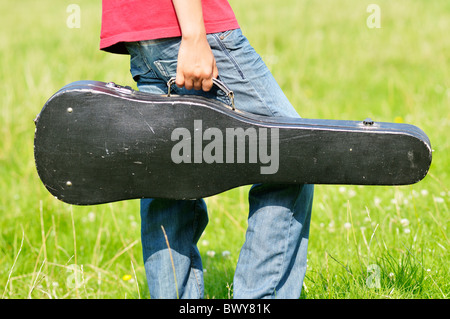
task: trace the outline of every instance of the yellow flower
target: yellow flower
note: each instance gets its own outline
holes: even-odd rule
[[[125,275],[121,278],[125,281],[129,281],[132,277],[131,275],[127,274]]]
[[[394,122],[397,123],[403,123],[403,118],[401,116],[397,116],[394,118]]]

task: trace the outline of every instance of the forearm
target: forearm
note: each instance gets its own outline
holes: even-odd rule
[[[204,24],[201,0],[172,0],[177,16],[180,26],[183,38],[187,39],[191,38],[206,37],[206,33]]]
[[[177,17],[181,30],[182,35],[180,47],[178,55],[176,81],[177,86],[184,87],[189,90],[193,88],[197,90],[203,89],[205,91],[210,90],[213,84],[212,79],[218,76],[218,71],[213,54],[208,42],[203,18],[202,5],[201,0],[172,0],[174,5]]]

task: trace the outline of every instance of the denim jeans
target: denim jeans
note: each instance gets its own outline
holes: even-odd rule
[[[248,227],[244,244],[241,250],[234,275],[233,290],[233,298],[299,298],[306,269],[307,246],[313,197],[313,185],[283,185],[259,184],[252,186],[249,192],[249,208]],[[156,199],[141,199],[141,230],[144,262],[151,298],[202,298],[204,294],[202,263],[197,243],[208,222],[207,208],[204,200],[172,200]],[[262,60],[239,29],[207,35],[219,72],[219,78],[235,93],[235,103],[237,108],[251,113],[269,116],[299,117]],[[126,43],[131,57],[131,73],[138,86],[139,90],[157,94],[167,94],[167,81],[176,75],[177,57],[181,38],[168,38],[163,39]],[[208,92],[179,88],[174,85],[171,91],[177,94],[195,94],[217,99],[229,103],[227,96],[215,88]],[[165,237],[161,225],[167,235],[167,242]]]

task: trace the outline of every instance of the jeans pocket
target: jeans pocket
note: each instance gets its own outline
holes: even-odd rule
[[[243,37],[240,29],[231,30],[219,33],[215,33],[208,35],[212,38],[210,43],[212,48],[217,50],[223,54],[229,61],[233,65],[235,69],[238,73],[241,79],[245,79],[246,78],[239,64],[235,55],[239,53],[242,48],[242,39]]]
[[[225,48],[230,52],[237,49],[242,45],[245,40],[245,38],[242,34],[241,30],[239,29],[234,29],[215,34],[215,35],[219,41],[220,40],[221,45]]]
[[[177,64],[177,60],[157,60],[153,62],[153,63],[155,67],[160,74],[160,76],[166,80],[167,81],[172,77],[176,77]]]
[[[228,36],[232,34],[234,30],[229,30],[222,32],[218,33],[219,39],[221,40],[225,40]]]
[[[140,52],[138,44],[135,42],[131,42],[129,43],[125,43],[125,46],[130,56],[130,72],[134,80],[135,80],[137,83],[142,76],[151,77],[155,76],[154,72],[147,66]]]

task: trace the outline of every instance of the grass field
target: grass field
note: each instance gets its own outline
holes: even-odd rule
[[[265,0],[230,0],[244,32],[271,69],[288,97],[304,118],[362,120],[369,116],[376,121],[411,123],[421,128],[429,135],[433,149],[433,162],[428,176],[416,185],[397,187],[316,186],[307,268],[302,298],[448,298],[450,290],[449,221],[449,177],[450,36],[450,2],[446,0],[421,1],[417,0],[376,0],[380,10],[381,28],[369,28],[366,21],[370,14],[366,8],[374,1],[348,0],[287,0],[282,2]],[[67,1],[3,1],[0,15],[3,26],[0,31],[0,294],[2,298],[149,298],[141,254],[139,208],[138,200],[88,207],[70,206],[56,200],[45,190],[36,173],[33,156],[34,118],[49,97],[66,83],[83,79],[110,81],[135,87],[130,75],[128,58],[98,51],[101,6],[99,1],[74,0],[81,10],[80,28],[68,28]],[[207,199],[210,222],[199,243],[204,262],[206,298],[231,298],[233,293],[233,273],[246,228],[248,187],[241,187]]]

